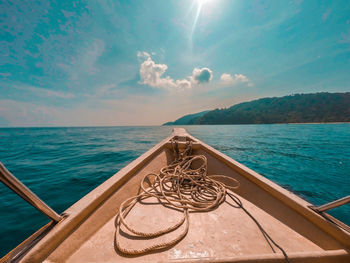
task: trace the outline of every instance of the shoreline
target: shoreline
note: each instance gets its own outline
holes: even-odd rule
[[[350,122],[302,122],[298,123],[249,123],[225,124],[179,124],[161,125],[162,126],[214,126],[231,125],[284,125],[286,124],[290,125],[295,124],[301,125],[306,124],[350,124]]]
[[[350,122],[307,122],[303,123],[303,122],[301,123],[271,123],[274,124],[350,124]]]
[[[233,125],[277,125],[290,124],[288,125],[295,124],[301,125],[306,124],[350,124],[350,122],[306,122],[302,123],[303,122],[299,123],[249,123],[241,124],[243,123],[237,124],[184,124],[156,125],[125,125],[115,126],[117,125],[109,126],[24,126],[0,127],[0,129],[13,129],[20,128],[24,129],[33,128],[103,128],[124,127],[156,127],[177,126],[212,126]]]

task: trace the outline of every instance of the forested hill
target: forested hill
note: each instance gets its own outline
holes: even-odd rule
[[[326,93],[304,94],[299,94],[281,97],[265,98],[243,103],[237,104],[229,108],[221,109],[217,109],[207,112],[201,116],[193,119],[186,117],[187,123],[178,123],[183,125],[188,124],[259,124],[282,123],[302,123],[325,122],[350,122],[350,92],[344,93]],[[176,125],[177,121],[170,123],[166,123]]]
[[[168,122],[162,125],[188,125],[195,124],[195,123],[198,119],[210,111],[208,109],[207,111],[203,111],[198,113],[186,115],[180,118],[173,122]]]

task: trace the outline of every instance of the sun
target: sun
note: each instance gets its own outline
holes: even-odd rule
[[[196,0],[197,4],[201,6],[210,2],[213,2],[215,0]]]

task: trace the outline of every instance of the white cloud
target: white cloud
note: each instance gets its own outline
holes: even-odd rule
[[[191,82],[185,79],[181,79],[183,80],[176,80],[176,85],[179,89],[183,90],[188,89],[190,89],[192,86]]]
[[[250,81],[245,75],[241,74],[235,74],[232,76],[231,74],[225,73],[223,74],[222,74],[220,78],[221,82],[225,85],[231,85],[233,86],[240,83],[247,83],[247,84],[249,87],[253,85]]]
[[[223,73],[225,74],[222,74],[220,78],[222,82],[228,83],[233,81],[233,79],[231,75],[227,73]]]
[[[182,79],[174,81],[170,76],[163,77],[163,73],[164,74],[168,68],[168,66],[164,64],[157,64],[149,57],[140,65],[140,71],[141,83],[157,88],[172,89],[170,90],[177,89],[181,89],[179,90],[191,88],[191,82],[186,79]]]
[[[203,83],[207,83],[211,81],[213,76],[212,71],[208,68],[194,68],[192,76],[193,81],[199,84]]]
[[[143,51],[138,51],[137,53],[137,57],[141,59],[148,59],[150,56],[151,55],[147,52]]]
[[[164,75],[168,68],[168,66],[164,64],[156,64],[148,53],[144,51],[139,51],[137,54],[138,58],[146,59],[142,63],[140,67],[140,72],[141,84],[145,84],[157,88],[161,88],[171,90],[184,90],[189,89],[193,87],[193,85],[201,84],[210,82],[212,78],[212,71],[208,68],[194,68],[192,75],[184,79],[175,80],[169,76],[164,76]]]

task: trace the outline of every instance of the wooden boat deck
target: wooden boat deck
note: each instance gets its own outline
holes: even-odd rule
[[[232,258],[239,256],[267,255],[274,253],[265,238],[256,225],[242,209],[233,207],[225,202],[217,209],[208,213],[190,213],[190,227],[187,236],[178,244],[168,250],[136,257],[125,256],[118,253],[114,246],[115,218],[111,219],[84,243],[68,258],[66,262],[96,262],[100,261],[107,262],[131,262],[135,261],[152,262],[185,259],[219,259]],[[262,224],[271,237],[289,253],[298,252],[319,252],[323,250],[320,246],[296,232],[292,229],[253,204],[246,200],[243,200],[244,205]],[[161,229],[180,220],[182,214],[178,211],[167,209],[160,205],[137,205],[128,217],[131,224],[141,230],[146,231]],[[166,239],[173,238],[181,232],[184,226],[167,236],[149,240],[142,239],[138,240],[122,237],[121,243],[124,247],[133,248],[141,248]],[[278,248],[274,247],[276,252],[282,255]],[[129,233],[124,228],[123,232]]]
[[[59,262],[187,262],[195,261],[220,262],[285,262],[284,257],[280,250],[274,246],[271,248],[262,233],[253,221],[241,208],[233,207],[226,202],[213,211],[201,213],[197,212],[190,213],[190,225],[188,235],[173,247],[159,252],[134,257],[123,255],[116,249],[114,240],[116,217],[120,204],[129,197],[137,194],[142,177],[151,172],[156,172],[174,159],[168,144],[169,137],[112,177],[67,210],[68,217],[57,225],[23,258],[23,262],[34,262],[43,261],[48,263]],[[221,174],[230,176],[238,180],[241,185],[235,193],[241,200],[244,206],[259,222],[270,236],[286,251],[292,262],[349,262],[350,234],[344,230],[331,223],[308,207],[310,204],[251,170],[201,142],[194,148],[194,154],[204,154],[208,160],[208,174]],[[137,204],[127,217],[128,222],[139,229],[146,231],[159,230],[180,220],[182,213],[176,210],[166,208],[149,198],[144,204]],[[124,233],[120,238],[122,245],[129,248],[138,248],[170,239],[180,232],[182,227],[168,234],[151,240],[129,239],[127,230],[121,229]],[[181,131],[177,136],[183,135],[192,140],[197,139]],[[234,204],[228,197],[227,202]]]

